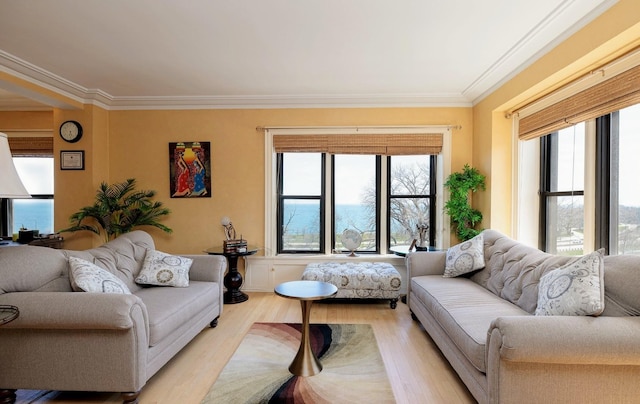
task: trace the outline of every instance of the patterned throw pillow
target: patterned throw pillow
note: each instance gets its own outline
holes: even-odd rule
[[[185,257],[176,256],[154,250],[147,250],[143,266],[139,275],[135,278],[135,282],[139,284],[162,286],[189,287],[189,271],[192,264],[193,260]]]
[[[456,277],[485,267],[484,257],[483,234],[481,233],[473,238],[450,248],[447,250],[444,277]]]
[[[81,291],[95,293],[104,293],[131,294],[125,283],[116,276],[109,272],[88,261],[75,257],[69,257],[70,271],[70,280],[73,291]]]
[[[604,267],[603,250],[599,250],[579,258],[560,268],[553,270],[542,276],[538,286],[539,290],[537,307],[535,313],[537,315],[571,315],[575,316],[584,315],[600,315],[604,309]]]

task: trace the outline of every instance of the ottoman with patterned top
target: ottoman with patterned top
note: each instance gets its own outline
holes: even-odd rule
[[[367,262],[353,263],[326,262],[322,263],[309,263],[301,276],[303,280],[313,280],[331,283],[337,287],[338,291],[334,298],[379,299],[389,299],[391,309],[396,308],[400,292],[401,280],[399,272],[390,264],[386,263]]]

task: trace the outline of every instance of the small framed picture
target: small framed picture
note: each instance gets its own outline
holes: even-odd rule
[[[60,166],[61,170],[84,170],[84,150],[63,151],[60,152]]]

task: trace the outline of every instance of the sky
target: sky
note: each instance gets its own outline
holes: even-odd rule
[[[619,181],[620,185],[619,204],[627,206],[640,206],[640,188],[638,184],[639,176],[640,134],[640,105],[636,105],[625,109],[620,112],[620,131],[621,135],[620,144],[620,162]]]
[[[13,161],[19,176],[25,187],[30,194],[54,194],[53,178],[54,168],[53,170],[54,158],[14,158]],[[43,175],[43,173],[47,173],[50,175]]]
[[[375,183],[376,168],[375,163],[375,156],[369,155],[336,155],[336,182],[335,186],[336,204],[362,204],[364,195]],[[285,181],[284,194],[318,195],[320,191],[320,158],[318,153],[290,153],[285,156]],[[397,164],[414,165],[420,161],[424,164],[425,156],[396,156]]]
[[[638,184],[640,145],[640,104],[620,110],[620,117],[619,172],[612,175],[617,175],[619,182],[619,205],[635,207],[640,206],[640,188]],[[584,190],[584,171],[593,167],[585,167],[585,151],[584,140],[585,124],[581,123],[560,131],[558,138],[560,153],[565,155],[558,162],[559,177],[558,182],[558,187],[560,191],[575,190]],[[576,153],[570,152],[575,149]]]

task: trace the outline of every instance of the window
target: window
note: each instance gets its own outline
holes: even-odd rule
[[[265,128],[265,255],[306,253],[327,254],[344,251],[341,238],[345,228],[360,231],[363,239],[357,251],[364,254],[388,254],[394,245],[408,245],[418,237],[418,224],[429,225],[429,245],[444,249],[449,243],[449,221],[444,217],[443,178],[450,173],[452,127],[445,126],[408,126],[404,127],[362,127]]]
[[[333,211],[332,250],[342,251],[347,249],[342,245],[341,236],[342,232],[347,229],[354,229],[362,234],[362,242],[358,252],[377,252],[379,244],[379,222],[380,156],[368,155],[350,155],[340,154],[332,156],[333,164],[333,201],[332,205]]]
[[[324,238],[323,225],[324,221],[324,195],[323,191],[324,175],[324,155],[320,153],[282,153],[278,155],[279,179],[278,227],[279,231],[278,252],[323,252]]]
[[[428,244],[434,246],[435,241],[436,195],[436,156],[395,156],[389,157],[389,203],[389,232],[388,237],[390,246],[399,245],[410,245],[417,236],[417,227],[425,224],[429,226],[428,235]]]
[[[578,255],[593,249],[604,248],[608,254],[640,254],[640,190],[637,185],[637,157],[640,153],[640,103],[594,119],[595,144],[591,153],[586,145],[588,121],[541,138],[540,191],[540,248],[551,253]],[[585,245],[585,229],[593,223],[593,242]],[[593,201],[585,199],[585,187],[589,186],[589,181],[593,182]],[[590,203],[594,205],[593,211],[584,207]]]
[[[541,152],[540,217],[541,223],[540,248],[548,252],[556,254],[581,255],[583,251],[584,235],[584,185],[585,125],[583,123],[559,131],[541,138]]]
[[[637,157],[640,152],[640,104],[638,104],[599,118],[597,126],[599,140],[597,153],[600,157],[598,170],[607,174],[598,177],[597,190],[602,196],[597,211],[598,230],[600,234],[598,247],[602,247],[608,250],[609,254],[640,254],[640,191],[637,180]]]
[[[279,153],[279,184],[282,184],[279,199],[278,221],[279,225],[278,253],[323,253],[323,242],[325,238],[324,223],[329,221],[331,230],[330,243],[332,251],[345,251],[340,238],[345,229],[354,229],[362,233],[362,242],[357,251],[363,253],[380,253],[381,223],[386,223],[385,254],[388,247],[396,245],[409,245],[417,236],[417,225],[424,223],[432,229],[436,228],[435,196],[435,156],[424,155],[400,156],[360,155],[329,155],[322,153]],[[328,201],[321,190],[328,185],[325,181],[330,181],[332,199]],[[383,161],[388,168],[386,182],[381,181]],[[380,210],[380,200],[386,200],[387,210]],[[431,246],[435,243],[434,231],[430,238]],[[323,164],[328,155],[331,163]]]
[[[2,227],[15,235],[21,227],[37,230],[42,234],[49,234],[54,232],[53,192],[54,162],[52,157],[14,157],[13,159],[16,170],[27,190],[31,195],[32,199],[3,199],[2,208],[5,213],[2,217],[4,222]]]

